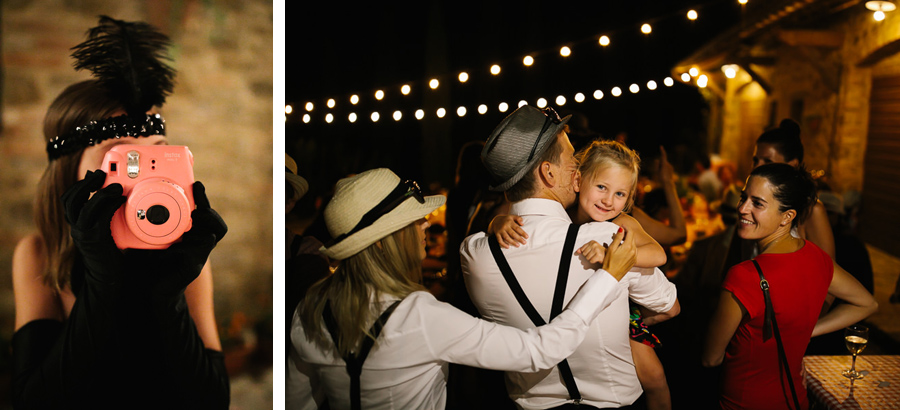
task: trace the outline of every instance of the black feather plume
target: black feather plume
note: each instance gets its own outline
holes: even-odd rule
[[[86,69],[92,72],[95,78],[122,103],[128,115],[136,117],[144,114],[153,106],[161,106],[173,89],[175,72],[165,61],[172,61],[165,52],[170,43],[169,38],[148,24],[141,22],[127,22],[100,15],[100,24],[88,31],[88,40],[72,48],[76,70]]]

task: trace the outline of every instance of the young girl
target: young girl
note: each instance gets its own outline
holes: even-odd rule
[[[636,267],[654,267],[663,265],[666,260],[665,253],[661,246],[645,232],[640,223],[628,214],[633,205],[640,165],[640,159],[636,152],[617,141],[594,141],[578,154],[581,176],[575,189],[578,193],[577,208],[568,210],[573,222],[580,224],[591,222],[610,221],[625,228],[627,232],[633,234],[637,251]],[[676,315],[679,309],[677,304],[673,310],[647,317],[642,321],[640,308],[632,303],[631,312],[631,348],[637,375],[646,394],[647,408],[652,409],[670,409],[671,405],[668,387],[661,364],[653,349],[659,342],[653,334],[648,331],[645,325],[658,323]],[[488,234],[495,234],[502,247],[523,245],[527,236],[519,226],[522,221],[519,216],[505,215],[493,219]],[[592,262],[602,262],[605,250],[598,242],[591,241],[577,250]]]

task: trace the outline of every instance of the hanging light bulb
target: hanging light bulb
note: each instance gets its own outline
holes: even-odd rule
[[[509,105],[505,102],[503,102],[499,104],[498,109],[500,112],[504,113],[509,109]]]
[[[443,118],[446,114],[446,110],[443,108],[439,108],[436,112],[438,118]]]
[[[699,74],[699,70],[697,67],[693,67],[689,69],[689,73],[691,77],[697,77]]]
[[[664,80],[664,84],[668,87],[670,87],[674,85],[674,80],[670,77],[666,77]]]
[[[377,112],[373,112],[370,117],[372,121],[373,122],[377,122],[380,118],[380,114]]]
[[[467,111],[467,109],[463,106],[461,106],[457,108],[457,113],[458,117],[463,117],[466,115]]]
[[[501,67],[500,66],[495,64],[491,66],[490,71],[492,75],[497,75],[500,73],[501,69]]]
[[[598,41],[600,45],[605,47],[609,45],[610,44],[610,40],[608,36],[604,35],[600,37]]]
[[[429,87],[432,89],[437,89],[439,86],[439,80],[437,79],[431,79],[429,82]]]
[[[687,12],[687,18],[692,21],[696,20],[698,18],[698,14],[697,11],[692,9]]]
[[[639,92],[640,89],[638,85],[633,83],[629,87],[629,91],[635,94]]]
[[[599,100],[603,98],[604,94],[601,90],[595,90],[593,94],[593,97],[597,100]]]
[[[567,100],[564,96],[560,95],[556,97],[555,101],[557,106],[564,106],[567,101]]]
[[[377,90],[375,94],[375,98],[378,100],[382,100],[384,97],[384,91],[382,90]]]
[[[650,34],[652,31],[652,29],[650,25],[646,23],[641,26],[641,32],[645,34]]]
[[[478,113],[483,115],[484,114],[486,113],[488,108],[487,105],[483,104],[480,104],[478,108]]]
[[[285,108],[285,114],[291,114],[293,110],[293,107],[290,105],[286,105]]]
[[[576,102],[581,103],[585,100],[585,95],[582,93],[580,92],[576,94],[574,98]]]
[[[465,72],[461,72],[458,77],[459,81],[462,83],[468,82],[467,81],[469,77],[467,73]]]
[[[357,120],[357,114],[352,112],[348,115],[348,119],[350,123],[355,123]]]
[[[330,108],[334,108],[335,104],[335,100],[333,99],[328,99],[326,105]]]
[[[327,124],[328,122],[329,124],[333,122],[333,117],[332,113],[327,113],[325,119]]]
[[[311,112],[314,108],[314,104],[311,102],[307,102],[305,106],[306,110],[309,112]]]
[[[546,107],[547,105],[547,100],[543,98],[539,98],[536,103],[537,107],[542,109]]]
[[[620,88],[618,87],[613,87],[611,90],[611,94],[615,97],[616,97],[620,96],[622,92]]]
[[[567,46],[563,46],[560,50],[560,55],[564,57],[569,57],[571,54],[571,49]]]
[[[404,84],[401,88],[401,92],[403,95],[407,95],[411,92],[411,88],[408,84]]]
[[[739,66],[735,64],[726,64],[721,67],[722,70],[726,77],[731,79],[735,78],[738,70]]]
[[[523,100],[520,100],[517,106],[520,107],[527,105],[528,105],[527,101]]]
[[[533,57],[529,55],[530,56],[525,56],[523,59],[523,65],[528,66],[532,66],[534,62],[534,58]]]
[[[420,120],[424,118],[424,110],[420,109],[419,109],[415,111],[415,116],[417,120]]]
[[[359,101],[359,96],[354,94],[354,95],[351,96],[350,99],[351,104],[356,105]]]
[[[303,122],[305,123],[309,123],[311,119],[311,116],[308,114],[304,114],[302,118]]]
[[[393,119],[396,121],[400,121],[402,118],[402,112],[398,110],[393,113]]]
[[[647,84],[647,88],[650,90],[654,90],[657,88],[657,84],[654,80],[650,80]]]
[[[687,73],[682,73],[680,77],[682,81],[686,83],[690,81],[691,79],[691,75]]]
[[[706,75],[702,75],[697,78],[697,85],[701,88],[705,88],[708,84],[708,78]]]

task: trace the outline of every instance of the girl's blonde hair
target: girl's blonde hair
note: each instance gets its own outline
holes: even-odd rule
[[[41,178],[33,206],[35,221],[44,245],[46,258],[44,277],[45,283],[59,291],[70,283],[72,269],[77,253],[70,236],[69,226],[65,219],[63,205],[60,198],[66,190],[79,180],[78,170],[83,150],[50,161]],[[121,109],[121,104],[110,96],[95,80],[87,80],[69,86],[55,99],[48,109],[44,121],[43,131],[45,143],[55,137],[72,131],[77,127],[86,125],[91,121],[106,118]]]
[[[334,273],[318,282],[311,287],[298,307],[301,323],[308,339],[317,344],[323,350],[332,350],[341,357],[357,349],[364,337],[373,337],[369,332],[370,325],[381,313],[380,297],[385,294],[403,299],[412,292],[425,289],[421,284],[422,269],[417,232],[417,221],[381,239],[356,254],[341,261]],[[330,306],[340,338],[331,344],[324,328],[322,314],[326,304]]]
[[[576,156],[580,164],[580,170],[583,180],[592,180],[602,171],[614,165],[632,171],[632,182],[624,212],[629,212],[633,206],[640,168],[640,158],[638,153],[619,142],[614,140],[595,140],[580,151]]]

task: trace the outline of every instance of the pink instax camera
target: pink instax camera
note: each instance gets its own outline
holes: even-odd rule
[[[185,146],[159,145],[123,145],[114,146],[106,153],[101,168],[107,175],[103,187],[116,183],[122,184],[127,201],[115,212],[111,224],[112,237],[119,249],[165,249],[181,238],[182,234],[192,227],[191,212],[194,208],[192,185],[194,181],[192,152]]]

